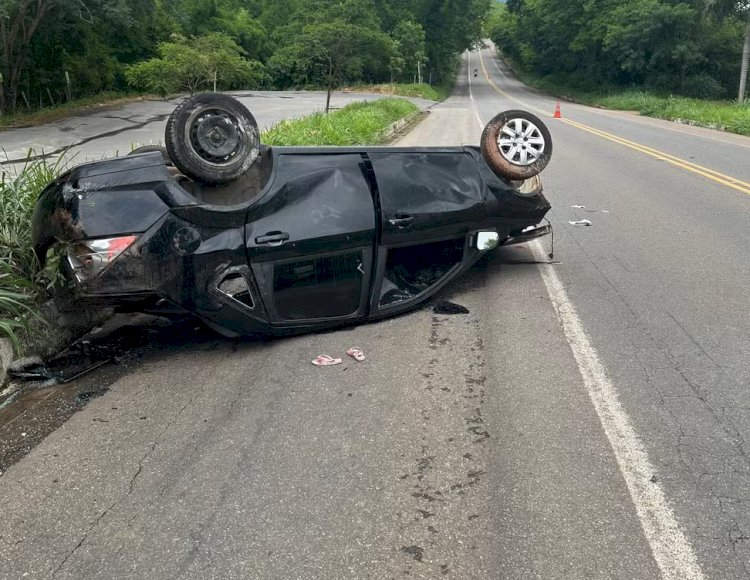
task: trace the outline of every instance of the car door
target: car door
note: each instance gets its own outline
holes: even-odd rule
[[[477,153],[469,148],[445,148],[413,149],[377,150],[369,154],[377,184],[381,211],[381,237],[377,252],[376,284],[372,295],[371,314],[377,316],[407,309],[436,291],[452,277],[474,254],[469,247],[469,235],[486,223],[487,213],[483,182],[479,172]]]
[[[482,182],[475,153],[467,148],[454,148],[408,149],[388,149],[373,151],[369,155],[377,181],[381,209],[382,231],[381,245],[393,247],[463,235],[475,225],[481,224],[487,215]]]
[[[376,230],[375,210],[370,187],[364,175],[362,156],[358,154],[281,151],[275,158],[276,165],[272,183],[263,196],[248,212],[245,234],[247,258],[259,288],[271,324],[278,326],[306,326],[364,318],[367,314]]]

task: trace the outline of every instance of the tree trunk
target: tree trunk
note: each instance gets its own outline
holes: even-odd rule
[[[327,90],[326,107],[325,111],[327,115],[329,113],[330,107],[331,96],[334,89],[333,83],[329,82]]]
[[[5,18],[0,29],[0,34],[6,61],[6,69],[3,76],[6,87],[4,98],[6,107],[9,111],[15,110],[17,106],[20,83],[23,71],[28,59],[29,47],[37,29],[48,13],[56,4],[56,0],[21,0],[13,16]]]
[[[738,98],[738,102],[742,103],[745,99],[745,93],[747,82],[748,70],[750,62],[750,14],[748,14],[748,19],[746,24],[743,54],[741,66],[741,72]]]

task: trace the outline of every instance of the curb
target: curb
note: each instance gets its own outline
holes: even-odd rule
[[[0,386],[4,386],[6,379],[7,371],[15,357],[15,353],[13,345],[9,338],[0,338]]]
[[[398,120],[390,125],[381,136],[381,142],[387,142],[390,140],[405,127],[418,118],[429,113],[429,111],[423,111],[419,111],[411,114]]]
[[[39,332],[33,333],[33,338],[25,343],[21,357],[17,356],[12,342],[7,337],[0,337],[0,388],[8,382],[8,371],[17,362],[22,365],[31,358],[36,357],[44,360],[59,353],[96,327],[103,324],[112,317],[112,312],[106,309],[96,312],[83,310],[74,314],[64,314],[57,311],[49,301],[42,308],[41,312],[44,319],[48,321],[44,328],[45,332]]]

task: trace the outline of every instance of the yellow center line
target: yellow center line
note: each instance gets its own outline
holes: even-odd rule
[[[553,117],[552,113],[547,112],[522,101],[512,96],[498,87],[491,78],[485,66],[481,50],[479,52],[479,59],[484,74],[487,80],[493,89],[503,96],[523,106],[536,112],[549,117]]]
[[[664,152],[595,128],[569,119],[561,119],[561,121],[569,125],[640,152],[659,160],[668,162],[673,165],[744,193],[750,195],[750,183],[703,166],[699,165]],[[484,59],[480,51],[480,62],[485,76],[491,86],[501,95],[523,106],[541,114],[551,117],[553,115],[516,98],[499,88],[490,77],[484,64]]]
[[[722,174],[718,172],[689,162],[665,153],[590,127],[568,119],[561,119],[567,124],[643,153],[659,160],[665,161],[675,166],[699,175],[716,182],[750,195],[750,184],[735,178]]]

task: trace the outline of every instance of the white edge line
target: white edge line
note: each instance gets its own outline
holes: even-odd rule
[[[566,337],[579,368],[585,386],[607,437],[612,447],[646,537],[663,578],[670,580],[702,580],[704,577],[692,547],[673,513],[661,484],[653,479],[656,472],[626,412],[620,403],[617,393],[600,360],[554,267],[542,266],[539,270]],[[538,239],[530,245],[538,261],[545,262],[547,257]]]
[[[474,99],[472,90],[471,69],[471,51],[466,50],[468,54],[467,63],[467,75],[469,87],[470,100],[474,103]]]
[[[475,113],[478,124],[481,130],[484,130],[485,126],[481,119],[480,115],[479,114],[475,108]]]
[[[471,57],[472,51],[468,51],[467,66],[467,73],[469,85],[469,92],[472,105],[474,112],[480,128],[482,130],[484,129],[484,125],[476,108],[476,104],[473,96],[472,87],[472,83],[471,76],[472,78],[471,65]]]

